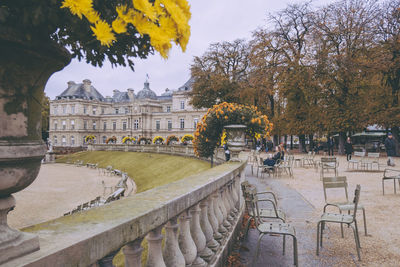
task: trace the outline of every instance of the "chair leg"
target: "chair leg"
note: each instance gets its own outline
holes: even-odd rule
[[[366,219],[365,208],[361,209],[363,210],[363,214],[364,226],[365,236],[367,236],[367,224]]]
[[[320,229],[320,245],[322,249],[323,246],[323,229],[325,225],[325,222],[323,222],[321,223],[322,227]]]
[[[261,240],[264,235],[264,233],[260,233],[260,235],[258,239],[255,253],[255,256],[253,257],[253,261],[251,266],[255,266],[255,264],[256,264],[259,252],[259,248]]]
[[[246,223],[245,230],[244,234],[243,239],[244,240],[247,238],[249,229],[251,227],[249,227],[252,219],[253,221],[253,218],[251,217],[249,217],[248,221]]]
[[[384,194],[384,179],[382,179],[382,184],[383,196]]]
[[[354,223],[357,236],[358,245],[361,249],[360,239],[359,236],[358,225],[356,220],[354,220]]]
[[[320,227],[321,222],[320,220],[317,224],[317,240],[316,253],[317,257],[319,254],[319,243]]]
[[[297,267],[298,265],[298,254],[297,243],[297,239],[294,235],[292,236],[293,240],[293,245],[294,261],[294,265]]]
[[[344,238],[343,224],[342,223],[340,224],[341,228],[341,237]]]
[[[361,261],[360,252],[359,242],[358,237],[358,233],[357,235],[356,230],[351,224],[351,226],[353,230],[355,240],[357,253],[358,257],[358,260]]]

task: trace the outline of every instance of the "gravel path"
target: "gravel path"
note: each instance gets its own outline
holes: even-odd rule
[[[102,175],[96,170],[84,167],[76,167],[72,165],[60,164],[43,164],[36,180],[29,186],[23,190],[14,194],[17,203],[15,209],[8,214],[8,222],[11,227],[16,228],[21,228],[43,222],[63,216],[63,214],[74,209],[79,205],[89,201],[99,196],[103,196],[103,192],[102,179],[107,186],[115,186],[121,178],[114,176],[106,176]]]

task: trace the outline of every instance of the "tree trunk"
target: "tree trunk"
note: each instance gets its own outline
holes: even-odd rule
[[[299,152],[301,153],[305,152],[303,153],[307,153],[307,151],[305,143],[305,136],[306,135],[302,134],[300,135],[299,136]]]
[[[309,151],[313,151],[314,147],[313,134],[309,134]]]
[[[287,135],[284,135],[284,147],[286,150],[287,146]]]
[[[275,146],[279,145],[279,139],[278,135],[275,134],[273,137],[273,141],[274,145]]]
[[[396,127],[392,127],[391,130],[394,138],[392,139],[395,139],[396,149],[396,156],[399,156],[400,154],[400,149],[399,145],[400,141],[400,131],[399,127],[395,126]]]
[[[339,155],[343,155],[345,154],[344,147],[346,139],[346,133],[344,132],[340,132],[339,135],[339,140],[338,153]]]
[[[293,150],[293,135],[291,135],[290,138],[290,150]]]

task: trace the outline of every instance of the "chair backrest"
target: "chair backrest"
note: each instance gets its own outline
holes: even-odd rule
[[[336,163],[337,161],[336,157],[321,157],[321,163]]]
[[[379,158],[380,153],[375,153],[377,152],[372,153],[374,152],[369,152],[367,157],[372,158]]]
[[[353,215],[353,221],[356,217],[356,213],[358,208],[358,206],[360,195],[361,188],[360,184],[357,184],[355,191],[353,202],[354,206]]]
[[[365,156],[365,152],[360,152],[356,151],[355,153],[354,151],[354,156],[360,157],[364,157]]]
[[[327,200],[327,189],[332,188],[343,188],[345,192],[346,201],[348,202],[348,195],[347,186],[348,188],[347,180],[346,176],[339,176],[337,177],[324,177],[322,178],[325,201],[325,202],[329,202]]]

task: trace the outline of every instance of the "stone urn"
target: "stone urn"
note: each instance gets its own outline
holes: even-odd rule
[[[228,148],[231,154],[230,161],[240,161],[239,157],[239,153],[242,151],[245,146],[245,131],[247,127],[248,126],[242,125],[228,125],[224,126],[225,130],[226,130],[227,136],[227,142]]]
[[[70,56],[67,50],[54,44],[49,40],[42,42],[35,40],[29,42],[23,41],[24,37],[15,32],[0,27],[0,49],[1,53],[0,60],[0,264],[12,259],[39,249],[39,241],[36,236],[10,228],[7,223],[7,214],[14,209],[16,202],[12,194],[22,190],[33,182],[36,178],[40,168],[42,160],[46,152],[46,147],[41,137],[41,105],[44,87],[50,75],[66,66],[70,61]]]

